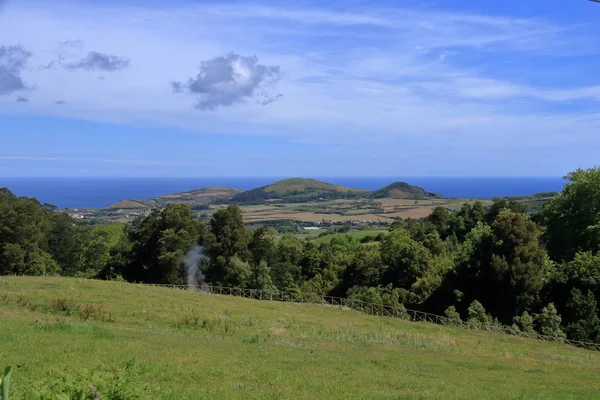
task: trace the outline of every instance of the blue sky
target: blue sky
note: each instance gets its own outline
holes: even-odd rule
[[[594,166],[600,153],[600,36],[596,27],[600,18],[600,5],[585,0],[425,1],[254,1],[214,2],[183,0],[165,1],[0,0],[0,176],[561,176],[576,168]]]

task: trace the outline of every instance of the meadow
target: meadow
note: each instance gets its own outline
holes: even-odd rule
[[[10,399],[21,399],[27,389],[39,387],[66,387],[94,385],[102,392],[107,380],[115,380],[122,393],[100,398],[199,399],[600,399],[600,353],[554,343],[549,343],[497,334],[368,315],[347,309],[317,305],[268,302],[131,284],[70,278],[30,277],[1,277],[0,282],[0,362],[14,366]]]

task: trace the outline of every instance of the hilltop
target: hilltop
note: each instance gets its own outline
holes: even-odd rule
[[[303,178],[289,178],[287,179],[281,180],[274,183],[263,188],[265,192],[274,192],[280,194],[297,191],[303,191],[318,190],[338,192],[367,192],[360,190],[347,188],[340,186],[313,179]]]
[[[21,399],[26,389],[44,386],[88,388],[91,383],[102,392],[109,385],[141,396],[136,398],[186,399],[207,398],[252,399],[392,399],[524,399],[596,399],[598,394],[597,377],[600,373],[600,360],[595,353],[560,344],[369,315],[343,308],[252,300],[124,283],[66,278],[34,277],[3,277],[0,281],[0,338],[2,345],[2,363],[13,366],[10,398]]]
[[[324,200],[331,200],[343,198],[351,198],[368,197],[369,191],[348,188],[312,179],[300,178],[292,178],[278,181],[270,185],[243,192],[233,196],[231,202],[237,204],[258,204],[268,201],[278,201],[286,203],[294,203]]]
[[[440,197],[440,195],[434,193],[428,192],[424,189],[420,187],[411,185],[404,182],[396,182],[372,193],[372,198],[383,198],[406,199],[410,199],[417,200]]]

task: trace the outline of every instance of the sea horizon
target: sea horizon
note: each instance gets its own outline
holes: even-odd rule
[[[177,177],[170,178],[160,177],[42,177],[12,178],[0,177],[0,187],[6,187],[17,196],[33,197],[42,203],[49,203],[61,208],[105,208],[121,200],[133,199],[144,200],[154,197],[208,187],[226,187],[243,190],[248,190],[268,185],[278,180],[285,179],[290,177]],[[402,177],[380,176],[376,177],[309,177],[311,178],[354,189],[378,190],[394,182],[403,181],[449,198],[489,199],[495,197],[523,196],[541,192],[560,191],[566,181],[561,177]]]

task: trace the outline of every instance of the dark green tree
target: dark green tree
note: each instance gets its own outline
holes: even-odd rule
[[[131,252],[128,258],[128,264],[123,271],[127,280],[150,283],[166,283],[179,284],[183,283],[185,274],[183,261],[186,253],[196,245],[199,241],[202,223],[195,220],[189,207],[182,204],[167,205],[163,210],[154,209],[134,226],[126,231],[128,239],[131,243]]]
[[[381,243],[381,257],[384,263],[388,266],[385,272],[383,281],[387,285],[389,282],[398,288],[408,288],[419,278],[425,273],[429,266],[431,259],[431,254],[424,246],[411,238],[409,232],[403,229],[395,229],[386,236]]]
[[[565,178],[568,182],[561,193],[548,202],[540,213],[540,218],[546,227],[545,236],[550,255],[556,261],[571,261],[577,252],[593,251],[597,253],[600,249],[600,168],[596,167],[585,170],[579,169],[568,174]]]

